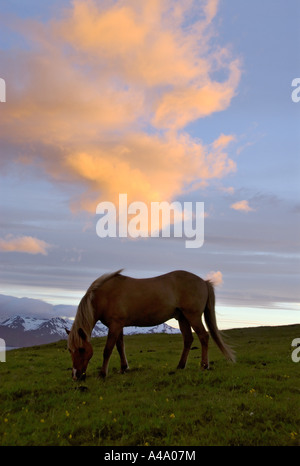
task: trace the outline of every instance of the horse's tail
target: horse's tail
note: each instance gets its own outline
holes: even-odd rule
[[[221,351],[228,360],[235,362],[235,354],[233,350],[223,341],[220,331],[218,330],[215,313],[215,297],[214,288],[212,282],[206,279],[206,283],[208,288],[208,298],[204,312],[205,321],[208,328],[213,339]]]

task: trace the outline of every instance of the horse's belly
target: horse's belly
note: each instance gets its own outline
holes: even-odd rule
[[[127,319],[126,326],[130,326],[149,327],[161,324],[175,316],[177,310],[173,309],[168,309],[164,310],[158,309],[159,310],[152,309],[150,312],[144,309],[130,315]]]

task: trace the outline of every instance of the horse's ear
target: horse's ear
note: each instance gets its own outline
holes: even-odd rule
[[[70,329],[69,331],[66,327],[65,330],[68,335],[70,334]]]
[[[81,339],[85,341],[86,339],[87,338],[85,333],[82,328],[80,328],[78,329],[78,333]]]

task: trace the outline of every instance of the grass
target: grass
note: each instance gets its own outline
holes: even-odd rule
[[[214,344],[210,342],[211,371],[200,371],[200,345],[196,339],[185,370],[176,370],[182,347],[181,335],[138,335],[125,337],[126,350],[131,370],[123,375],[119,374],[119,357],[115,349],[111,359],[108,378],[104,381],[96,377],[101,363],[104,339],[93,339],[94,354],[89,366],[86,381],[77,383],[71,380],[71,360],[64,341],[38,347],[26,348],[7,352],[7,363],[0,364],[0,445],[30,445],[175,446],[220,445],[242,445],[253,446],[300,445],[299,363],[291,361],[292,340],[300,336],[300,325],[291,326],[233,330],[224,332],[230,343],[234,345],[237,355],[237,364],[228,363]]]

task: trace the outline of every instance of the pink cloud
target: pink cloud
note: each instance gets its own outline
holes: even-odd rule
[[[38,164],[52,180],[67,183],[78,183],[87,189],[81,198],[72,200],[72,207],[93,211],[100,199],[115,199],[119,192],[127,192],[129,198],[142,201],[157,200],[169,200],[187,191],[205,185],[215,178],[222,178],[236,170],[236,165],[227,152],[229,145],[234,139],[233,135],[221,135],[209,145],[189,136],[184,130],[187,124],[228,108],[236,92],[241,73],[239,61],[230,56],[229,49],[210,46],[210,39],[215,35],[213,19],[217,13],[218,1],[214,0],[199,3],[147,0],[140,2],[135,0],[102,2],[75,0],[62,16],[42,24],[33,21],[17,20],[16,27],[32,46],[24,54],[0,52],[0,60],[8,74],[10,85],[10,98],[1,117],[0,138],[7,144],[17,146],[18,163]],[[211,76],[218,70],[225,71],[226,79],[218,82]],[[190,26],[186,26],[186,18],[190,18]]]
[[[48,250],[51,246],[44,241],[30,236],[24,236],[16,238],[9,237],[5,239],[0,239],[0,251],[5,252],[21,252],[31,254],[39,254],[46,255],[48,254]]]
[[[232,204],[231,205],[230,207],[235,210],[240,211],[247,213],[255,210],[255,209],[249,206],[249,202],[247,200],[243,200]]]

